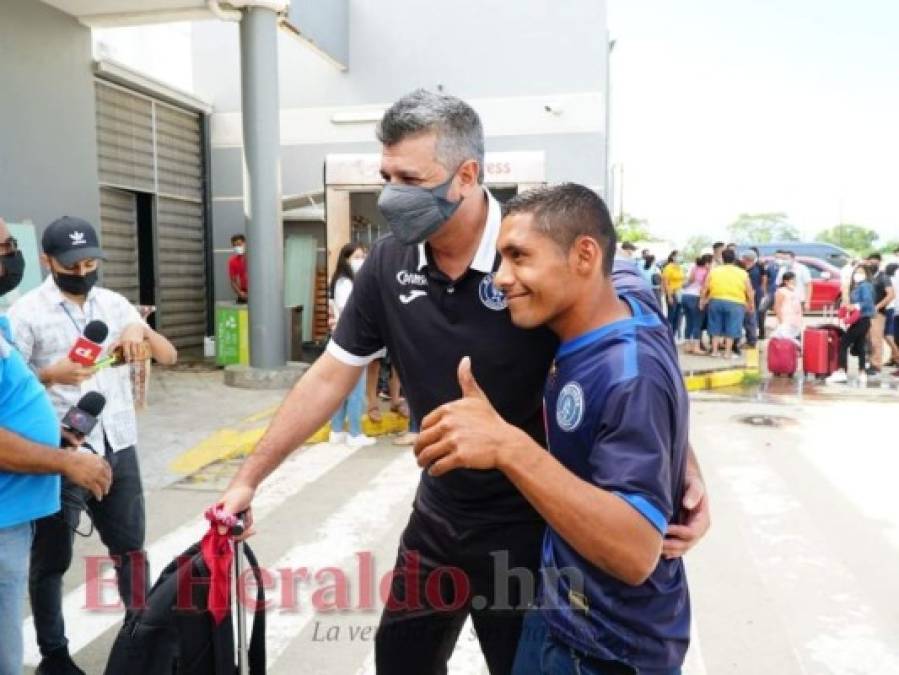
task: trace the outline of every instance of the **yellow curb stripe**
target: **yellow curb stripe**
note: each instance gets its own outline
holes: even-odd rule
[[[196,445],[182,453],[171,462],[169,467],[172,472],[184,475],[190,475],[213,463],[229,459],[248,456],[253,450],[265,431],[266,426],[245,430],[239,430],[231,428],[220,429]],[[382,421],[378,423],[373,422],[364,414],[362,421],[362,428],[365,435],[374,436],[405,432],[408,428],[408,419],[392,412],[385,412],[382,416]],[[330,424],[326,424],[307,440],[307,444],[327,442],[330,431]],[[276,408],[246,418],[244,422],[259,421],[270,416]]]
[[[687,391],[690,392],[704,390],[708,388],[708,377],[705,375],[693,375],[685,377],[685,383]]]
[[[169,464],[170,470],[176,473],[187,475],[194,473],[212,463],[240,455],[244,452],[248,453],[261,437],[264,432],[264,427],[242,431],[229,428],[221,429],[191,448],[182,453]]]
[[[273,416],[280,406],[274,406],[270,408],[259,412],[243,419],[241,422],[249,424],[264,420]]]
[[[743,369],[738,370],[730,370],[714,372],[708,375],[708,388],[715,388],[733,386],[742,383],[745,374]]]

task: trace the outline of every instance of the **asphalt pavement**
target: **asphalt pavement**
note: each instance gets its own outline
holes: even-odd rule
[[[712,503],[713,528],[687,559],[694,614],[693,640],[684,671],[688,675],[741,673],[899,675],[899,578],[893,573],[899,549],[899,511],[895,507],[895,478],[899,464],[891,433],[899,408],[899,396],[893,382],[822,386],[796,379],[778,379],[757,386],[695,393],[692,398],[691,438],[702,463]],[[374,447],[356,450],[324,443],[302,447],[262,486],[255,505],[259,533],[251,543],[275,582],[268,595],[275,603],[268,613],[269,673],[367,674],[373,672],[373,636],[381,604],[363,598],[367,579],[380,580],[392,567],[398,538],[408,516],[419,473],[408,448],[395,447],[387,436]],[[223,387],[220,372],[154,372],[149,409],[140,415],[140,455],[147,489],[148,543],[153,571],[203,535],[202,511],[217,498],[241,460],[224,458],[186,477],[178,460],[199,457],[211,438],[232,444],[237,453],[261,432],[285,392],[249,392]],[[104,554],[96,535],[77,541],[75,564],[66,579],[65,615],[74,658],[89,673],[101,673],[121,617],[121,609],[85,610],[89,598],[113,605],[117,598],[112,587],[86,583],[89,557]],[[486,672],[470,625],[465,627],[450,665],[451,674],[472,675]],[[348,583],[349,608],[333,609],[335,573]],[[30,664],[37,660],[31,621],[24,618]]]

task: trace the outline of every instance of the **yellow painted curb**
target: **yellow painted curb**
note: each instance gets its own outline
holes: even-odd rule
[[[745,373],[743,369],[732,370],[713,372],[708,374],[708,388],[712,389],[715,388],[733,386],[742,383]]]
[[[758,371],[760,366],[760,356],[758,348],[750,348],[746,347],[744,350],[746,362],[745,366],[745,370],[752,371]]]
[[[220,429],[196,445],[180,454],[168,465],[172,472],[185,475],[193,474],[211,464],[219,461],[248,456],[253,450],[265,431],[266,425],[246,430],[227,428]],[[380,423],[372,422],[367,415],[362,416],[362,431],[367,435],[374,436],[405,432],[408,428],[408,419],[393,412],[384,412]],[[326,424],[307,440],[307,444],[327,442],[330,431],[330,424]],[[242,423],[266,421],[275,413],[276,407],[245,418]]]
[[[685,377],[685,383],[687,391],[690,392],[704,390],[708,388],[708,377],[705,375],[694,375]]]
[[[692,392],[738,385],[756,383],[760,380],[760,374],[757,368],[745,367],[747,368],[732,369],[693,375],[684,378],[686,388],[688,392]]]
[[[264,432],[264,426],[259,428],[242,431],[228,428],[219,430],[196,445],[175,458],[169,465],[172,472],[188,475],[197,471],[214,462],[248,454],[259,440]]]

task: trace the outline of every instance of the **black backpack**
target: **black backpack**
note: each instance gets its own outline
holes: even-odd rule
[[[207,609],[210,576],[197,542],[170,563],[162,572],[148,595],[145,608],[128,614],[113,646],[104,675],[233,675],[237,672],[234,639],[230,612],[217,627]],[[249,674],[264,675],[266,668],[265,643],[265,598],[260,569],[252,550],[245,543],[238,548],[244,551],[257,585],[257,602],[249,648]],[[178,608],[178,588],[192,580],[189,608]]]

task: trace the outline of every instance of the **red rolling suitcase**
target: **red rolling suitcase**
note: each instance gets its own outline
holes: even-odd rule
[[[812,328],[806,328],[803,334],[803,369],[806,375],[814,375],[820,378],[827,377],[837,370],[838,362],[840,335],[838,328],[831,326],[821,326]]]
[[[773,337],[768,341],[767,352],[767,358],[768,370],[772,375],[789,376],[794,375],[798,367],[799,346],[795,341],[788,338],[783,338]]]
[[[839,370],[839,355],[840,343],[845,331],[840,327],[836,325],[823,325],[818,328],[828,331],[831,336],[829,343],[829,370],[828,375]]]

